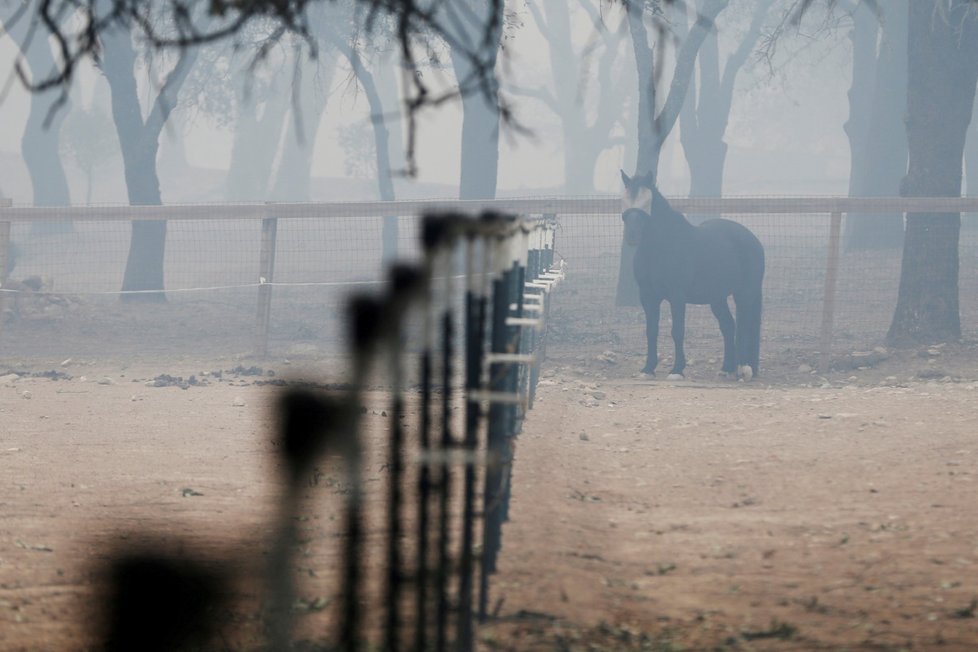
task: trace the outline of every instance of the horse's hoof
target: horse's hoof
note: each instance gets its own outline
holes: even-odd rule
[[[670,373],[667,378],[667,380],[683,380],[685,379],[683,375],[681,374],[674,373]]]
[[[721,371],[717,372],[717,378],[724,380],[736,380],[736,372]]]
[[[753,372],[752,368],[748,365],[742,365],[738,367],[737,374],[740,379],[748,383],[753,377]]]
[[[643,372],[645,371],[641,372],[637,375],[638,377],[643,379],[652,380],[656,379],[656,376],[654,372]]]

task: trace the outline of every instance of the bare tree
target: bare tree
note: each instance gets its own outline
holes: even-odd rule
[[[158,205],[162,204],[157,166],[160,135],[175,104],[177,95],[197,57],[198,48],[188,47],[175,52],[177,61],[163,76],[163,81],[145,112],[140,102],[137,86],[136,71],[138,60],[132,32],[123,26],[115,26],[99,34],[103,55],[98,65],[110,85],[112,115],[121,147],[128,198],[131,205]],[[166,222],[162,220],[132,222],[130,247],[122,287],[124,301],[164,301],[164,258],[166,235]]]
[[[560,119],[563,147],[564,187],[566,192],[584,195],[593,191],[595,166],[602,151],[616,144],[609,136],[617,121],[624,119],[626,85],[621,77],[626,72],[618,65],[622,39],[621,30],[609,30],[595,5],[588,0],[580,0],[577,4],[595,27],[590,42],[580,49],[574,47],[572,36],[574,5],[566,0],[528,0],[527,6],[536,25],[547,40],[552,82],[549,87],[520,87],[508,85],[515,93],[539,100]]]
[[[680,140],[689,166],[691,178],[690,197],[718,197],[722,195],[723,179],[727,149],[724,139],[729,118],[737,76],[750,57],[761,36],[765,21],[775,0],[754,0],[748,7],[750,23],[740,38],[736,48],[726,59],[721,72],[717,28],[710,29],[698,53],[698,84],[690,85],[680,115]],[[684,9],[676,22],[678,32],[684,36],[687,30],[686,13]],[[704,0],[698,0],[696,6],[699,13],[703,12]]]

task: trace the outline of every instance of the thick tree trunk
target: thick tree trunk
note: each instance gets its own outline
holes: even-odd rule
[[[498,172],[500,116],[497,79],[494,71],[503,33],[503,16],[492,11],[491,3],[480,0],[456,0],[444,6],[446,24],[452,28],[452,37],[462,44],[481,43],[478,57],[487,70],[477,70],[467,55],[450,48],[449,52],[456,81],[462,92],[462,121],[459,199],[493,199],[496,193]]]
[[[117,30],[102,35],[103,55],[101,66],[111,89],[112,114],[121,147],[128,197],[131,205],[161,205],[161,197],[157,166],[160,134],[172,110],[177,94],[197,56],[196,48],[182,51],[175,67],[168,75],[145,120],[139,100],[134,69],[136,57],[129,31]],[[130,245],[122,287],[124,301],[165,301],[164,286],[164,259],[166,236],[166,222],[161,220],[133,222]]]
[[[649,42],[647,26],[644,21],[644,4],[635,0],[627,0],[627,17],[638,81],[638,108],[637,115],[638,149],[634,174],[640,176],[650,173],[657,177],[659,159],[665,135],[657,133],[655,115],[657,89],[656,83],[654,51]]]
[[[500,115],[496,105],[492,103],[496,95],[488,98],[479,90],[468,94],[462,98],[463,120],[462,127],[459,195],[459,199],[494,199],[497,187]],[[457,79],[465,79],[470,72],[469,63],[460,56],[452,56]]]
[[[893,0],[881,6],[883,13],[882,34],[872,82],[873,92],[868,115],[868,129],[865,136],[864,153],[857,162],[854,156],[850,188],[850,196],[895,196],[899,194],[900,183],[907,171],[907,145],[904,118],[907,93],[907,0]],[[903,214],[849,214],[846,220],[844,239],[846,250],[893,249],[903,244]],[[869,12],[862,3],[856,13]]]
[[[909,36],[907,130],[909,150],[909,169],[902,188],[904,196],[955,197],[961,193],[963,148],[972,113],[978,76],[978,20],[967,0],[953,0],[949,3],[917,0],[909,4]],[[958,287],[958,248],[961,216],[957,213],[908,214],[897,308],[887,337],[891,343],[936,342],[957,339],[961,334]]]

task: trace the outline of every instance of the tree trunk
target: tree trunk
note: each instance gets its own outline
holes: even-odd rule
[[[115,30],[102,35],[103,53],[101,67],[110,86],[112,114],[121,147],[128,198],[131,205],[161,205],[161,197],[157,166],[160,134],[172,110],[177,94],[197,56],[197,50],[193,48],[182,50],[176,65],[167,77],[145,120],[139,100],[134,69],[136,56],[128,30]],[[166,222],[162,220],[133,222],[130,245],[122,287],[122,301],[166,301],[164,291],[164,259],[166,235]]]
[[[849,196],[857,196],[863,185],[862,178],[866,170],[867,143],[873,95],[873,81],[876,76],[877,48],[879,21],[871,9],[862,3],[858,3],[853,12],[853,27],[849,34],[852,47],[852,68],[851,85],[848,92],[849,108],[849,117],[843,128],[849,141],[850,153],[850,167]]]
[[[737,76],[749,58],[762,32],[763,25],[774,0],[762,0],[755,6],[750,25],[737,47],[727,58],[721,76],[717,33],[715,29],[710,30],[698,53],[700,74],[698,91],[690,89],[680,114],[681,127],[680,132],[681,142],[690,170],[690,197],[722,197],[725,163],[728,147],[724,140],[733,99],[733,93]],[[686,17],[683,13],[676,23],[685,31]],[[700,221],[707,216],[689,216],[693,221]],[[700,5],[707,4],[701,0]]]
[[[591,194],[594,189],[594,173],[598,158],[609,145],[609,135],[615,123],[621,119],[624,100],[621,80],[614,73],[614,64],[620,51],[620,36],[600,29],[595,31],[593,38],[602,40],[603,46],[600,57],[596,56],[597,70],[587,70],[587,75],[582,74],[582,62],[589,58],[575,50],[572,35],[572,18],[573,4],[562,0],[535,0],[526,5],[547,42],[552,78],[552,90],[527,91],[528,95],[541,99],[560,119],[563,148],[564,191],[569,194]],[[591,118],[586,97],[595,94],[597,103]],[[597,84],[597,91],[588,91],[589,84]],[[601,19],[596,12],[590,17],[596,21]],[[590,9],[591,5],[585,2],[580,5]]]
[[[639,176],[652,173],[654,180],[657,176],[659,159],[664,135],[656,133],[655,113],[657,92],[656,83],[654,52],[648,40],[648,30],[644,21],[644,4],[635,0],[628,0],[626,8],[629,29],[638,79],[638,109],[637,113],[638,149],[636,160],[635,176]]]
[[[30,110],[21,141],[21,150],[32,184],[33,202],[34,206],[67,206],[71,203],[69,189],[60,154],[60,133],[62,124],[71,107],[67,104],[59,108],[52,115],[51,111],[60,97],[61,89],[55,88],[42,93],[32,93],[30,97]],[[39,24],[36,10],[28,10],[22,18],[11,26],[10,35],[23,55],[34,78],[40,78],[50,73],[56,66],[46,35],[46,28]],[[39,235],[67,232],[73,230],[70,221],[58,222],[35,222],[31,228],[31,235]]]
[[[299,84],[298,113],[293,106],[290,116],[274,185],[270,194],[272,201],[302,202],[310,200],[311,166],[317,136],[325,109],[336,68],[335,51],[330,48],[322,48],[318,60],[303,63],[299,78],[292,81]]]
[[[978,197],[978,101],[976,101],[972,116],[972,123],[967,136],[965,148],[965,179],[967,196]],[[978,226],[978,213],[968,213],[963,216],[964,222],[970,230]]]
[[[462,98],[463,120],[462,127],[459,195],[459,199],[495,199],[497,185],[499,146],[499,125],[500,117],[497,107],[490,103],[495,97],[488,98],[478,89]],[[470,66],[461,56],[453,56],[454,68],[459,79],[464,79]]]
[[[389,134],[389,165],[392,172],[402,173],[408,168],[405,153],[405,138],[403,128],[403,117],[401,111],[401,95],[398,78],[395,72],[401,73],[400,64],[392,59],[378,64],[372,72],[381,106],[385,107],[385,124]]]
[[[390,154],[391,150],[390,135],[385,117],[385,108],[377,88],[373,74],[367,69],[359,55],[354,49],[348,48],[346,54],[368,100],[374,137],[378,190],[379,198],[384,201],[391,201],[395,200]],[[383,220],[382,235],[382,257],[386,262],[397,257],[399,229],[397,216],[385,216]]]
[[[883,13],[882,32],[872,85],[873,94],[869,109],[869,123],[863,146],[864,152],[859,161],[853,159],[850,189],[850,196],[897,196],[900,191],[900,183],[907,171],[907,145],[904,118],[907,93],[907,0],[893,0],[881,6]],[[846,220],[844,240],[846,250],[895,249],[903,243],[903,214],[849,214]],[[861,3],[857,13],[869,11]]]
[[[477,54],[487,69],[480,75],[468,55],[450,48],[449,52],[456,81],[462,92],[462,121],[459,199],[494,199],[497,188],[500,116],[497,79],[494,72],[503,32],[503,15],[492,11],[493,4],[478,0],[456,0],[444,8],[446,24],[451,26],[452,37],[460,43],[469,44],[482,43]]]
[[[907,136],[909,148],[909,169],[902,186],[903,196],[938,197],[957,197],[961,193],[963,148],[973,109],[978,71],[978,18],[972,11],[969,0],[951,0],[949,4],[916,0],[909,3]],[[893,344],[939,342],[957,339],[961,336],[958,287],[958,248],[960,225],[960,213],[908,214],[897,306],[887,338]]]
[[[282,79],[278,78],[264,95],[264,102],[260,107],[254,94],[250,97],[239,94],[235,131],[232,146],[231,160],[226,181],[226,198],[231,201],[265,201],[268,197],[269,183],[285,125],[291,95]]]

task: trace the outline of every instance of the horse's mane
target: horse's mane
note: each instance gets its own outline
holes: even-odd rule
[[[651,187],[652,197],[651,215],[656,216],[667,216],[668,223],[679,223],[692,226],[682,213],[675,210],[664,196],[659,191],[654,185]]]

